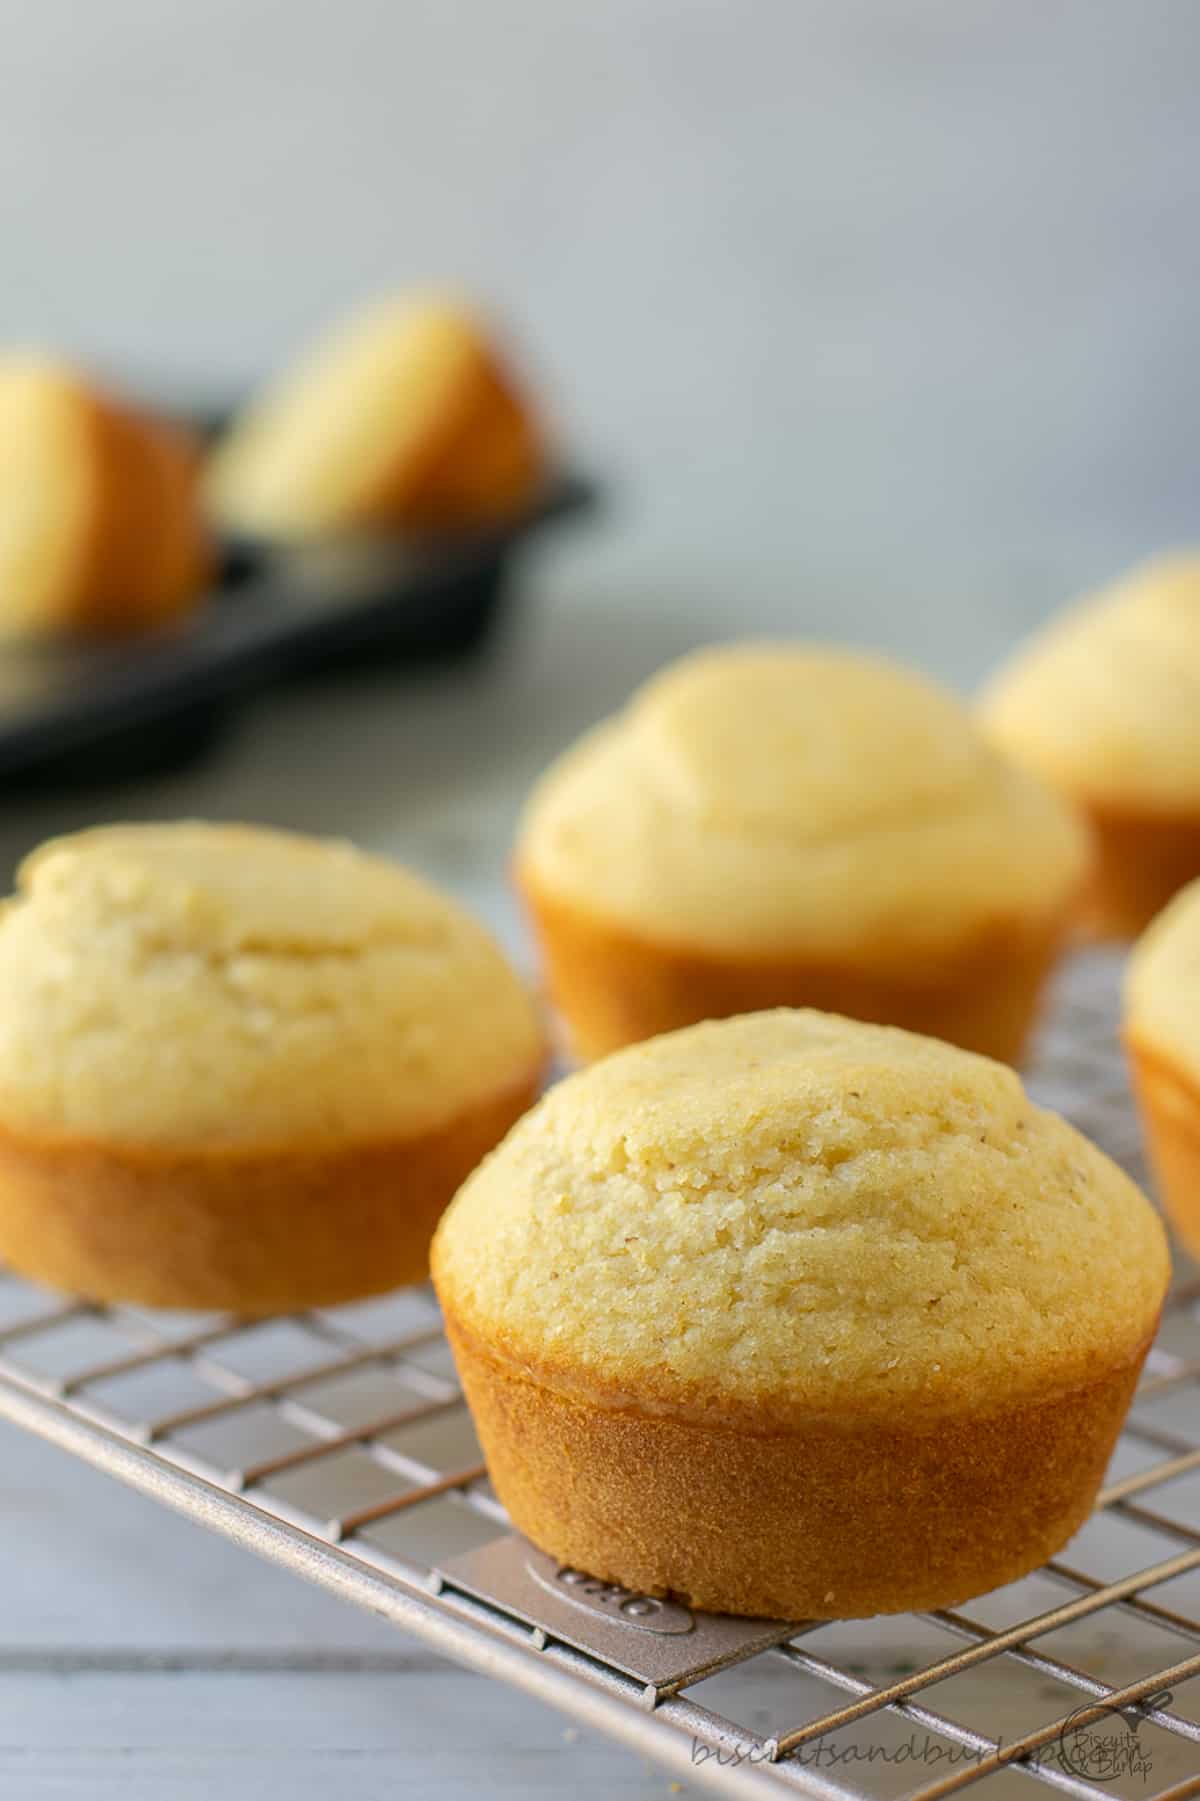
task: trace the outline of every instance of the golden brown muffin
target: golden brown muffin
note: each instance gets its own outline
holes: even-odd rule
[[[104,828],[48,843],[21,866],[19,890],[0,913],[0,1256],[33,1278],[97,1299],[258,1314],[343,1301],[425,1277],[431,1230],[457,1186],[535,1096],[544,1050],[532,1003],[485,930],[455,904],[409,872],[341,844],[255,828],[188,823]]]
[[[265,536],[297,537],[362,528],[446,529],[491,523],[517,512],[530,500],[544,471],[540,434],[481,321],[454,300],[408,298],[378,303],[341,324],[247,410],[211,461],[208,490],[215,514],[228,528]]]
[[[1134,938],[1179,888],[1200,874],[1200,555],[1181,554],[1147,563],[1110,588],[1077,604],[1035,636],[986,688],[980,705],[983,726],[1004,751],[1063,793],[1091,822],[1096,849],[1095,875],[1085,897],[1084,923],[1097,937]]]
[[[1177,895],[1134,947],[1125,978],[1125,1038],[1151,1162],[1161,1196],[1179,1236],[1193,1257],[1200,1257],[1200,884],[1198,880]]]
[[[0,635],[49,634],[73,629],[105,635],[145,630],[175,619],[196,603],[211,573],[212,557],[199,499],[197,448],[184,433],[123,406],[66,366],[38,356],[0,357]]]
[[[929,1039],[811,1012],[778,1011],[693,1027],[612,1056],[554,1088],[468,1180],[435,1234],[432,1269],[461,1377],[497,1491],[519,1529],[553,1556],[598,1578],[725,1612],[822,1619],[953,1605],[1024,1574],[1058,1549],[1088,1515],[1154,1331],[1170,1273],[1164,1232],[1152,1209],[1126,1175],[1062,1120],[1032,1106],[1012,1070]]]
[[[1011,1061],[1017,1059],[1086,868],[1085,834],[1063,803],[988,747],[956,699],[915,673],[850,651],[782,644],[720,647],[683,659],[637,693],[624,713],[594,729],[543,776],[526,809],[514,869],[541,943],[548,985],[578,1055],[588,1057],[698,1020],[779,1005],[813,1005],[936,1035]]]

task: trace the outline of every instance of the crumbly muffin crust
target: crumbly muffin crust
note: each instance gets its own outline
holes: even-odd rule
[[[1168,1266],[1163,1232],[1152,1210],[1126,1175],[1064,1121],[1033,1106],[1011,1070],[928,1039],[809,1012],[778,1011],[695,1027],[618,1053],[553,1089],[463,1187],[436,1236],[434,1276],[459,1330],[500,1365],[567,1396],[694,1420],[752,1412],[757,1428],[824,1416],[887,1419],[916,1408],[926,1415],[1065,1393],[1143,1348],[1161,1302]]]
[[[257,828],[194,823],[105,827],[46,844],[21,866],[18,890],[0,913],[0,1119],[5,1129],[38,1137],[185,1149],[379,1143],[432,1129],[531,1078],[542,1053],[533,1003],[484,929],[452,901],[409,872],[343,844]]]

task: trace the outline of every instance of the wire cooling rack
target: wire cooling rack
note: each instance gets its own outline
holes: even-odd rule
[[[1095,1516],[1061,1556],[1032,1577],[952,1612],[832,1625],[721,1620],[594,1582],[541,1556],[512,1534],[490,1486],[429,1292],[406,1290],[376,1303],[258,1323],[97,1307],[55,1298],[0,1273],[0,1414],[229,1537],[390,1620],[455,1659],[511,1682],[666,1765],[687,1784],[733,1795],[793,1791],[827,1800],[931,1801],[982,1781],[991,1801],[1038,1784],[1077,1796],[1184,1797],[1200,1787],[1200,1593],[1200,1283],[1178,1285]],[[1117,962],[1097,951],[1067,968],[1041,1039],[1031,1086],[1139,1175],[1137,1136],[1115,1031]]]

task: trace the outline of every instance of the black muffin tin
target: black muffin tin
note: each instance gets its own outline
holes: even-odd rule
[[[40,785],[91,783],[143,775],[182,763],[209,748],[240,703],[281,683],[318,680],[330,674],[452,662],[477,652],[498,622],[521,553],[544,526],[592,506],[593,492],[582,479],[566,475],[548,486],[535,505],[503,527],[417,541],[383,537],[321,540],[299,547],[247,542],[225,544],[213,589],[184,624],[117,643],[78,638],[0,647],[0,797]]]

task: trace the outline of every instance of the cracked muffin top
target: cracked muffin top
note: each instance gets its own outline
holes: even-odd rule
[[[0,907],[0,1128],[27,1135],[176,1148],[367,1142],[424,1131],[528,1078],[542,1053],[533,1003],[484,928],[454,902],[408,871],[342,843],[249,826],[186,823],[109,826],[48,842],[20,866],[17,892]]]
[[[625,1049],[561,1083],[525,1116],[461,1189],[434,1239],[434,1282],[458,1330],[506,1366],[545,1386],[607,1404],[699,1418],[752,1404],[757,1419],[886,1417],[897,1404],[937,1411],[971,1398],[981,1406],[1069,1392],[1124,1352],[1138,1357],[1155,1326],[1169,1272],[1165,1235],[1152,1207],[1119,1168],[1061,1118],[1033,1106],[1011,1069],[934,1040],[811,1011],[780,1010],[700,1025]]]
[[[988,745],[959,701],[928,679],[877,658],[821,646],[742,644],[704,650],[667,669],[636,694],[624,712],[595,728],[546,772],[527,807],[516,856],[520,880],[540,892],[676,944],[752,954],[786,951],[896,955],[957,942],[1000,922],[1050,914],[1066,905],[1086,871],[1086,834],[1065,805]]]

